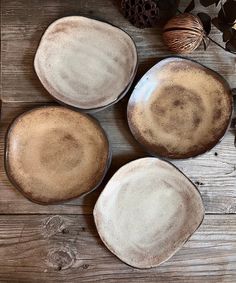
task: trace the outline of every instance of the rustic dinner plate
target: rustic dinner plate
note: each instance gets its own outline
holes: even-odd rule
[[[196,187],[175,167],[169,163],[153,157],[147,157],[130,162],[118,170],[110,180],[101,194],[94,208],[94,217],[98,232],[102,240],[109,250],[126,263],[137,268],[148,268],[156,266],[170,258],[176,251],[180,249],[183,245],[199,226],[203,220],[204,214],[204,208],[200,194]]]
[[[71,199],[77,197],[94,189],[100,184],[108,168],[110,159],[109,142],[103,130],[97,121],[87,115],[62,107],[54,106],[47,107],[40,107],[24,113],[15,119],[8,131],[6,139],[5,165],[7,174],[12,184],[22,192],[26,197],[35,202],[46,204],[59,202]]]
[[[159,62],[144,75],[135,88],[129,100],[127,113],[129,126],[135,138],[151,153],[155,155],[169,158],[178,159],[186,158],[196,156],[205,152],[214,147],[223,136],[229,126],[233,107],[231,91],[229,86],[225,80],[215,72],[191,60],[175,57],[170,57]]]
[[[137,53],[135,45],[130,36],[122,30],[107,23],[79,16],[71,16],[57,20],[48,27],[42,38],[35,56],[34,64],[37,75],[44,86],[53,97],[58,101],[85,111],[91,111],[100,110],[116,102],[124,96],[128,90],[135,76],[137,67]]]

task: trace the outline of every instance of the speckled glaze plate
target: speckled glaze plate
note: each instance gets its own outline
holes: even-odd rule
[[[134,78],[137,68],[137,53],[135,45],[130,36],[122,30],[107,23],[79,16],[71,16],[62,18],[52,23],[47,29],[42,38],[36,53],[34,62],[35,70],[40,80],[49,93],[59,102],[87,112],[100,110],[116,102],[124,96],[128,90]]]
[[[179,250],[200,225],[204,217],[204,206],[199,192],[192,182],[176,168],[172,164],[154,157],[146,157],[130,162],[119,169],[110,180],[101,194],[94,208],[94,217],[96,226],[99,234],[102,240],[109,250],[126,263],[134,267],[141,268],[148,268],[157,266],[168,259]]]
[[[110,153],[108,140],[103,130],[96,120],[89,116],[63,107],[53,106],[48,106],[34,109],[24,113],[15,119],[9,129],[6,137],[5,166],[7,174],[13,185],[23,193],[26,197],[35,202],[45,204],[56,203],[74,198],[86,193],[96,188],[101,182],[109,166],[111,156]]]
[[[229,85],[220,75],[198,63],[187,59],[176,57],[170,57],[159,62],[144,75],[135,88],[129,100],[127,113],[129,126],[135,138],[152,154],[158,156],[175,159],[182,159],[196,156],[209,150],[216,145],[225,133],[230,123],[233,107],[232,95]]]

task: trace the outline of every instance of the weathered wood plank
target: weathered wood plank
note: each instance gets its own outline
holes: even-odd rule
[[[81,198],[60,205],[42,206],[32,203],[24,198],[9,182],[5,174],[3,162],[5,132],[12,119],[24,111],[40,104],[18,103],[3,104],[3,111],[0,126],[0,214],[11,214],[9,215],[0,215],[0,282],[118,282],[179,282],[183,283],[188,282],[236,282],[236,214],[215,215],[211,213],[236,213],[236,150],[233,145],[234,137],[234,129],[230,130],[220,144],[208,153],[192,160],[173,162],[199,186],[208,215],[200,229],[183,248],[171,260],[157,268],[149,270],[136,270],[122,263],[105,248],[97,234],[91,214],[97,198],[104,185],[114,171],[126,162],[147,155],[131,136],[126,121],[126,109],[127,97],[117,105],[95,115],[107,132],[112,145],[113,161],[107,177],[99,189]],[[116,0],[90,0],[86,1],[70,0],[66,1],[54,0],[31,1],[19,0],[1,0],[1,55],[2,85],[1,98],[6,102],[45,102],[53,100],[39,82],[33,68],[33,58],[41,36],[48,25],[58,18],[70,15],[81,15],[96,18],[110,22],[126,30],[134,39],[137,45],[140,61],[136,82],[145,71],[162,58],[170,54],[161,41],[161,28],[141,30],[134,27],[120,14]],[[232,87],[236,87],[235,75],[236,71],[236,57],[219,49],[212,44],[206,53],[200,48],[188,57],[194,59],[219,72],[228,80]],[[220,34],[214,28],[211,36],[220,41]],[[212,15],[215,6],[211,6],[209,11]],[[17,214],[36,214],[34,215],[15,215]]]
[[[126,99],[120,103],[104,111],[94,115],[101,123],[108,135],[112,147],[113,155],[113,159],[111,167],[106,178],[101,187],[88,195],[60,205],[43,206],[32,203],[23,197],[9,182],[6,176],[3,164],[4,143],[3,143],[6,130],[12,120],[19,114],[28,109],[41,104],[27,104],[17,103],[3,104],[2,113],[2,118],[0,128],[0,188],[0,213],[8,214],[29,213],[90,214],[101,190],[107,181],[118,168],[128,162],[137,158],[147,155],[133,138],[128,128],[126,121]],[[236,150],[234,146],[234,133],[231,129],[226,135],[222,142],[209,152],[203,155],[193,159],[172,162],[178,167],[194,182],[198,185],[203,198],[207,213],[236,213]]]
[[[162,42],[161,33],[161,28],[157,28],[141,30],[134,27],[121,15],[118,5],[119,1],[111,0],[97,0],[79,1],[71,0],[67,1],[53,0],[45,1],[1,0],[2,8],[2,98],[4,102],[17,101],[40,102],[53,100],[40,83],[33,69],[33,60],[35,52],[41,36],[48,25],[53,21],[61,17],[71,15],[80,15],[97,18],[106,21],[110,22],[126,30],[133,38],[137,46],[139,56],[140,64],[136,81],[140,78],[143,73],[162,58],[171,55]],[[202,47],[187,57],[194,59],[219,72],[228,80],[232,88],[236,86],[235,76],[236,66],[236,56],[225,52],[213,44],[211,44],[205,53]],[[218,31],[213,28],[212,37],[219,41],[221,37]],[[215,10],[213,5],[209,12],[213,14]],[[180,1],[185,3],[189,1]]]
[[[167,262],[156,268],[145,270],[138,270],[124,264],[106,249],[99,238],[94,225],[92,216],[76,216],[72,215],[64,216],[53,215],[48,216],[40,215],[4,216],[0,215],[0,274],[1,282],[128,282],[216,282],[236,282],[236,215],[208,215],[199,229],[176,255]]]

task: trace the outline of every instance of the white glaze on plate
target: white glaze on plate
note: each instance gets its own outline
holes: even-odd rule
[[[43,85],[49,92],[53,96],[58,100],[75,107],[86,110],[103,107],[115,101],[126,91],[133,79],[136,71],[137,59],[137,54],[135,46],[130,36],[118,28],[106,23],[79,16],[72,16],[60,19],[51,24],[46,31],[43,36],[36,54],[34,63],[36,72]]]
[[[198,227],[202,221],[204,216],[204,208],[200,194],[194,185],[177,169],[172,165],[164,161],[154,158],[149,157],[136,160],[125,165],[119,169],[109,181],[99,198],[94,209],[94,215],[95,221],[100,237],[108,248],[123,261],[132,266],[140,268],[148,268],[158,265],[173,255],[193,233]]]

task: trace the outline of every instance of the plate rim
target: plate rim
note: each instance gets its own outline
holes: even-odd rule
[[[50,23],[44,31],[40,39],[34,56],[33,63],[34,70],[38,79],[43,87],[52,98],[57,102],[63,106],[67,106],[72,109],[87,113],[93,113],[101,111],[115,104],[123,98],[127,93],[132,85],[137,73],[138,68],[139,64],[139,57],[138,53],[137,46],[134,40],[128,32],[122,28],[115,25],[107,21],[98,19],[96,18],[79,15],[69,15],[71,16],[66,16],[59,18],[54,21]],[[80,18],[97,22],[101,22],[102,23],[113,27],[123,32],[128,36],[132,43],[134,48],[136,58],[135,59],[133,72],[128,83],[127,84],[124,88],[123,91],[119,94],[115,100],[105,105],[99,107],[85,108],[81,108],[63,101],[56,97],[46,88],[39,75],[38,74],[36,64],[37,66],[36,60],[38,56],[38,50],[40,47],[45,34],[50,27],[56,23],[67,18]]]
[[[205,208],[203,199],[199,189],[198,188],[189,177],[188,177],[174,164],[167,160],[157,157],[149,156],[145,156],[147,157],[143,157],[132,160],[122,166],[117,170],[116,171],[109,180],[99,196],[95,204],[93,211],[93,216],[96,228],[100,238],[108,250],[113,253],[116,257],[129,266],[139,269],[147,269],[154,268],[164,263],[170,259],[173,255],[177,253],[199,228],[202,224],[204,220],[205,216]],[[195,228],[192,233],[188,235],[188,236],[169,256],[163,260],[156,264],[143,266],[138,266],[128,263],[115,252],[113,248],[110,247],[110,246],[104,238],[100,231],[99,226],[97,219],[97,213],[96,215],[98,201],[103,194],[106,187],[115,174],[123,167],[129,164],[142,159],[155,159],[160,161],[166,163],[176,169],[180,174],[184,176],[193,187],[196,191],[200,197],[200,200],[202,208],[202,215],[201,220],[197,226]]]
[[[8,126],[7,130],[5,134],[4,143],[5,144],[4,149],[4,167],[6,175],[11,184],[26,198],[31,201],[37,204],[44,205],[48,205],[59,204],[64,203],[71,200],[79,198],[88,194],[95,190],[100,186],[104,179],[110,167],[112,159],[112,151],[110,142],[107,135],[105,131],[97,119],[90,115],[85,113],[82,113],[60,105],[40,105],[42,106],[37,106],[25,111],[13,118],[13,119]],[[20,118],[35,111],[42,109],[46,109],[47,108],[57,108],[77,112],[86,117],[98,126],[103,134],[103,135],[106,140],[108,147],[108,153],[106,163],[103,174],[99,182],[93,188],[88,191],[78,195],[66,199],[60,200],[54,200],[45,202],[32,198],[29,194],[25,193],[21,186],[18,185],[11,173],[11,170],[9,164],[9,142],[11,131]]]
[[[164,158],[167,160],[180,160],[193,159],[206,153],[212,150],[215,146],[219,144],[225,136],[230,127],[234,111],[234,100],[231,87],[230,86],[226,79],[220,74],[214,70],[193,59],[175,55],[174,56],[170,55],[172,56],[167,56],[161,59],[156,63],[146,72],[144,74],[139,80],[135,86],[133,91],[130,96],[128,101],[126,114],[128,125],[129,128],[131,133],[134,138],[143,149],[150,155],[154,157],[160,158]],[[222,135],[211,144],[214,144],[207,147],[206,147],[200,152],[195,152],[197,153],[191,155],[189,154],[182,155],[181,157],[171,156],[167,156],[164,154],[158,153],[158,154],[151,150],[145,145],[141,143],[134,133],[133,127],[131,126],[129,108],[131,98],[136,87],[139,83],[155,66],[164,61],[168,61],[170,59],[175,59],[179,60],[180,59],[184,61],[189,61],[195,63],[219,76],[222,81],[228,89],[229,91],[230,110],[230,113],[228,121]]]

